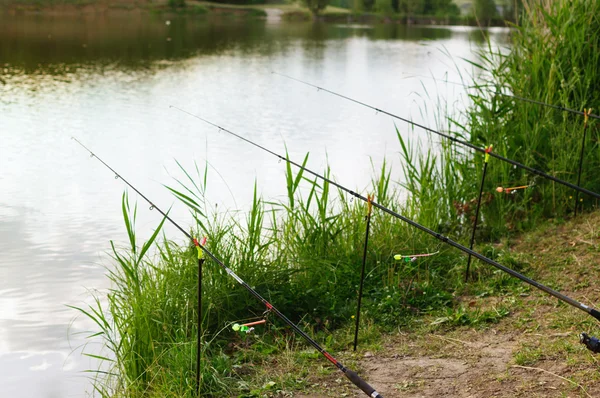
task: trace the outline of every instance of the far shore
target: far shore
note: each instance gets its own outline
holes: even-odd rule
[[[297,4],[267,4],[247,6],[219,3],[206,1],[188,0],[184,7],[170,7],[168,0],[65,0],[50,0],[45,2],[37,0],[6,0],[0,4],[0,14],[17,16],[23,15],[71,16],[100,14],[105,15],[129,13],[142,13],[173,14],[198,16],[205,15],[224,17],[237,17],[304,22],[315,21],[338,23],[353,23],[370,24],[389,23],[411,25],[434,25],[479,26],[478,21],[471,17],[444,17],[424,15],[386,14],[379,13],[357,12],[342,8],[329,6],[317,16],[312,15],[308,9]],[[507,26],[506,22],[500,18],[490,21],[489,26]]]

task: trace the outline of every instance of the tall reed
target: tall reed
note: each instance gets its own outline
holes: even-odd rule
[[[507,55],[491,48],[480,54],[481,62],[474,64],[487,79],[487,86],[502,92],[576,109],[597,108],[600,101],[600,1],[573,0],[548,2],[526,1],[521,25],[513,30],[513,50]],[[472,142],[478,145],[494,145],[494,150],[507,157],[512,158],[576,184],[584,121],[582,116],[517,100],[498,94],[490,94],[479,86],[472,97],[474,106],[467,112],[468,120],[466,126]],[[484,208],[483,216],[496,231],[503,231],[533,227],[540,217],[564,217],[573,211],[575,192],[567,188],[534,176],[524,171],[493,160],[490,165],[489,192],[496,186],[532,185],[530,189],[512,195],[494,194],[494,200]],[[587,137],[581,186],[596,192],[600,192],[600,181],[595,171],[600,165],[600,154],[597,149],[598,124],[590,121],[591,132]],[[580,194],[585,208],[596,207],[596,201]],[[475,157],[479,169],[482,161],[481,157]]]

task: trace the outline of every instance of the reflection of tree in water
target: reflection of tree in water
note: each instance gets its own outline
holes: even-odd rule
[[[477,30],[473,29],[475,30],[470,30],[468,35],[469,41],[479,44],[487,43],[490,37],[490,34],[488,30]]]
[[[204,17],[188,17],[182,16],[170,17],[145,14],[128,13],[124,15],[61,17],[37,16],[0,16],[0,59],[3,65],[32,72],[41,68],[48,73],[60,73],[65,64],[118,64],[122,67],[138,69],[151,66],[152,61],[185,59],[190,57],[236,51],[267,55],[284,50],[291,43],[301,39],[303,48],[312,52],[324,47],[327,40],[346,39],[352,37],[363,37],[374,40],[401,39],[417,40],[442,38],[452,34],[447,30],[405,26],[393,24],[377,25],[367,29],[363,27],[356,28],[323,23],[267,24],[262,20],[211,19]],[[51,65],[61,65],[57,69]]]
[[[187,58],[199,53],[209,54],[228,49],[234,43],[249,46],[256,44],[257,38],[264,36],[264,22],[226,23],[210,22],[206,20],[181,17],[174,18],[167,23],[167,18],[149,15],[126,15],[128,16],[66,17],[57,18],[38,16],[0,17],[0,58],[2,62],[28,69],[37,69],[41,66],[59,63],[118,62],[124,66],[139,67],[148,61]]]
[[[400,24],[386,24],[382,25],[376,25],[374,32],[374,39],[383,40],[409,40],[414,41],[444,39],[452,37],[452,30],[444,28],[435,28],[420,26],[415,26]]]

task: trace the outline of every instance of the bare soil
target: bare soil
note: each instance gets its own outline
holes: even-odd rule
[[[532,288],[516,297],[486,297],[484,302],[478,300],[476,305],[493,306],[501,302],[512,302],[510,315],[493,325],[477,329],[465,327],[426,333],[399,333],[385,337],[381,349],[373,352],[362,352],[358,359],[350,353],[340,353],[342,360],[356,358],[354,369],[358,369],[361,376],[385,397],[462,397],[466,398],[517,397],[600,397],[600,356],[590,352],[578,342],[578,334],[583,331],[598,334],[598,324],[586,314]],[[550,227],[506,244],[540,281],[584,303],[597,307],[600,300],[600,213],[585,215],[561,225]],[[361,397],[366,396],[340,375],[339,371],[316,380],[312,386],[314,393],[295,395],[304,398],[327,397]],[[462,302],[469,302],[475,298],[463,297]]]
[[[563,360],[542,359],[531,366],[516,365],[513,357],[523,337],[528,340],[542,337],[533,335],[523,335],[499,329],[489,329],[485,331],[464,331],[455,337],[433,334],[421,336],[417,342],[407,343],[412,337],[399,335],[390,338],[378,354],[367,353],[359,362],[360,374],[385,397],[458,397],[465,398],[486,397],[600,397],[600,383],[594,380],[580,384],[569,379],[573,369]],[[296,395],[303,398],[330,397],[361,397],[366,396],[344,380],[340,380],[339,374],[335,373],[313,385],[319,389],[319,393]],[[550,338],[563,338],[568,337],[560,334]],[[418,355],[422,349],[430,354]],[[406,353],[407,344],[412,345],[408,350],[411,354]],[[597,373],[599,368],[595,366],[591,370]]]

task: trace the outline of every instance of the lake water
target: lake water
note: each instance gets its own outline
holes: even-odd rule
[[[284,166],[277,159],[168,106],[175,105],[221,125],[283,154],[286,144],[292,159],[300,159],[310,151],[309,167],[321,171],[328,162],[337,181],[349,187],[365,191],[374,172],[386,156],[392,164],[395,180],[400,179],[399,150],[393,119],[271,73],[275,71],[297,77],[435,127],[434,108],[443,100],[454,113],[465,107],[463,87],[408,76],[416,73],[456,81],[472,72],[462,58],[477,59],[473,51],[483,45],[482,33],[470,28],[342,25],[155,16],[130,14],[76,17],[0,16],[0,395],[4,397],[80,397],[92,391],[86,370],[99,365],[80,354],[86,331],[94,331],[93,325],[66,306],[90,303],[90,291],[104,291],[108,286],[104,267],[111,265],[107,253],[111,239],[124,244],[126,237],[119,204],[125,186],[69,138],[77,137],[160,206],[174,205],[172,216],[186,226],[192,219],[164,188],[178,173],[175,158],[188,168],[209,163],[207,200],[222,209],[245,211],[251,201],[255,180],[265,200],[277,200],[285,196]],[[146,238],[161,219],[140,202],[137,232]],[[425,134],[398,123],[403,136],[422,141]],[[508,32],[499,28],[488,33],[493,43],[506,43]],[[166,228],[167,237],[183,242],[175,228]],[[98,353],[98,344],[90,344],[85,350]]]

